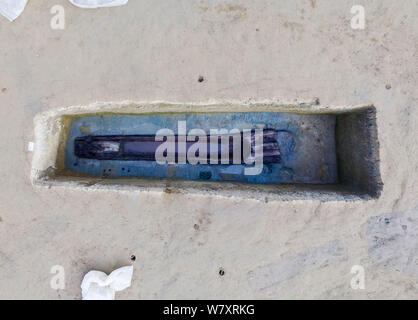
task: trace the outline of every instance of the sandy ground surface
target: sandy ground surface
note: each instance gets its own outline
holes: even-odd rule
[[[177,298],[203,299],[208,298],[418,298],[418,153],[417,138],[418,4],[416,0],[394,1],[357,1],[366,8],[366,30],[351,30],[351,1],[216,1],[132,0],[125,7],[94,10],[75,9],[68,1],[31,0],[20,18],[11,24],[0,16],[0,187],[0,298],[77,299],[81,297],[80,284],[84,274],[92,268],[109,272],[117,267],[134,264],[133,286],[118,294],[118,298],[132,299]],[[27,150],[28,141],[33,141],[33,118],[40,112],[71,105],[85,105],[98,101],[147,101],[200,102],[219,99],[266,99],[309,100],[319,96],[322,105],[349,105],[373,103],[377,109],[383,191],[380,199],[369,201],[263,201],[206,196],[142,192],[90,191],[57,187],[45,188],[32,186],[30,179],[32,153]],[[66,30],[52,30],[50,9],[55,3],[65,7]],[[364,290],[353,290],[350,285],[352,265],[364,266],[366,283]],[[53,265],[62,265],[65,271],[65,290],[53,290],[50,285]],[[218,275],[221,267],[225,276]]]

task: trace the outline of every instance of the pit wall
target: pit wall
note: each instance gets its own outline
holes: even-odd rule
[[[376,111],[372,105],[345,106],[321,106],[316,99],[311,102],[303,102],[289,103],[277,101],[232,101],[208,103],[129,102],[113,103],[97,103],[87,106],[75,106],[62,108],[37,115],[34,120],[35,128],[35,147],[31,173],[32,183],[37,186],[79,188],[89,191],[104,189],[131,190],[162,193],[193,193],[211,195],[219,197],[232,197],[256,199],[264,201],[275,201],[305,199],[317,199],[323,201],[361,201],[379,197],[383,185],[380,178],[379,161],[379,147],[376,122]],[[239,183],[172,180],[164,179],[126,178],[108,179],[77,174],[66,169],[64,153],[69,128],[73,118],[101,114],[134,114],[181,113],[210,113],[213,112],[285,112],[311,114],[337,114],[336,136],[340,183],[329,185],[305,185],[299,184],[255,185]]]

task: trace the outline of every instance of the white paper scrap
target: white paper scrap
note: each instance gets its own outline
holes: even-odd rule
[[[115,300],[115,292],[123,290],[130,287],[132,278],[133,270],[133,266],[127,266],[115,270],[108,275],[106,273],[99,271],[90,271],[85,275],[81,284],[82,294],[82,300]]]

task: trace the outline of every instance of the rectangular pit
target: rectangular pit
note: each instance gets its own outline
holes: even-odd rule
[[[32,177],[35,184],[76,186],[91,189],[103,188],[120,189],[130,189],[162,192],[214,194],[220,196],[234,196],[267,200],[307,199],[340,200],[368,199],[378,197],[382,188],[379,169],[379,156],[375,108],[371,106],[349,107],[321,107],[314,105],[236,104],[212,105],[136,104],[116,105],[92,105],[86,108],[67,108],[54,113],[43,114],[36,118],[36,148],[32,171]],[[208,132],[210,128],[243,129],[268,128],[278,131],[277,141],[280,147],[281,159],[275,163],[264,164],[262,173],[252,176],[243,174],[246,165],[226,164],[158,164],[154,161],[88,159],[77,157],[74,153],[74,140],[91,136],[105,137],[110,136],[150,135],[162,128],[177,130],[179,121],[185,121],[188,130],[196,127]]]

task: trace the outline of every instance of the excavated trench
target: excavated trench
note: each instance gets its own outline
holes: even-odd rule
[[[369,198],[378,197],[382,188],[379,169],[379,156],[375,107],[369,106],[364,108],[340,110],[292,112],[273,111],[245,112],[186,112],[132,113],[106,112],[63,114],[55,118],[61,123],[60,138],[56,148],[56,164],[37,177],[37,181],[78,182],[81,186],[108,185],[138,187],[147,189],[162,188],[167,192],[209,191],[221,195],[231,195],[236,191],[247,196],[280,194],[306,198],[324,195],[328,198]]]

